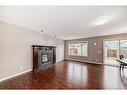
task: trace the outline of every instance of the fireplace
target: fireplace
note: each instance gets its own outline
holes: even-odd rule
[[[50,67],[53,66],[53,65],[56,61],[56,47],[52,46],[44,46],[32,45],[33,49],[33,71],[37,71],[45,69]]]
[[[48,55],[46,54],[41,54],[41,62],[39,63],[43,64],[47,62],[50,62],[49,58],[48,60]]]

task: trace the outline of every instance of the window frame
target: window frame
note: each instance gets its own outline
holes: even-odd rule
[[[67,47],[67,54],[68,56],[81,57],[88,57],[88,41],[82,41],[78,42],[68,42]],[[69,54],[69,44],[81,44],[82,43],[87,43],[87,50],[86,48],[87,53],[86,51],[87,55],[86,56],[78,55],[73,55]],[[81,47],[81,51],[82,51],[82,45]],[[82,54],[83,53],[81,53],[81,54]]]

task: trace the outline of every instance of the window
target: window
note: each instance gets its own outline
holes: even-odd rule
[[[79,43],[69,43],[68,46],[68,55],[82,56],[88,56],[88,42],[81,42]]]

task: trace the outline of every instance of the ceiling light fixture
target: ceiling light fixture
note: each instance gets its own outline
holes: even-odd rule
[[[56,35],[53,36],[56,37]]]
[[[97,25],[102,25],[106,23],[110,20],[109,17],[105,16],[101,17],[100,17],[95,20],[94,24]]]
[[[45,31],[41,30],[40,33],[43,33]]]

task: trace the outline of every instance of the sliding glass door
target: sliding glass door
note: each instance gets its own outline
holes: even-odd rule
[[[127,40],[105,40],[104,43],[104,63],[106,64],[115,65],[119,65],[117,61],[116,62],[116,58],[118,58],[121,53],[126,59],[127,57]]]
[[[107,64],[113,65],[117,65],[117,63],[115,59],[118,57],[119,47],[118,48],[119,45],[118,40],[107,40],[105,41],[104,42],[104,63]]]
[[[127,58],[127,40],[120,40],[120,53],[125,57],[123,58]]]

